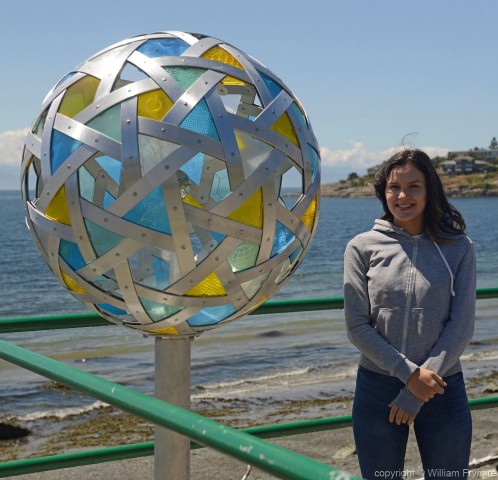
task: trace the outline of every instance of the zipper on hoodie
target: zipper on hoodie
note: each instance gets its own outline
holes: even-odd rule
[[[411,315],[411,305],[415,281],[416,271],[416,267],[418,252],[418,238],[414,238],[414,247],[411,259],[411,263],[408,276],[406,292],[406,299],[405,312],[403,326],[403,332],[401,348],[401,353],[405,354],[406,350],[407,339],[408,331],[408,327]]]

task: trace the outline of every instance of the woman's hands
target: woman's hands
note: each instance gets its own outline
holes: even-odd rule
[[[437,394],[444,394],[444,389],[447,385],[442,378],[433,371],[427,369],[419,368],[410,377],[407,383],[407,387],[411,394],[421,401],[427,402]],[[414,423],[414,417],[409,414],[391,402],[389,405],[390,409],[389,420],[391,423],[396,422],[397,425],[405,424],[410,425]]]
[[[390,403],[389,406],[391,410],[390,411],[389,419],[390,423],[396,422],[398,426],[402,424],[413,425],[414,417],[410,415],[406,412],[399,408],[397,405]]]
[[[418,399],[424,402],[427,402],[437,394],[444,394],[444,389],[447,385],[441,377],[431,370],[419,368],[408,378],[407,386],[410,392]]]

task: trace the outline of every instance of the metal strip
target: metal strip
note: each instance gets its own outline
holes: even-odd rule
[[[102,210],[84,199],[80,199],[83,216],[100,226],[109,229],[114,232],[137,242],[143,243],[160,249],[164,249],[173,251],[173,245],[172,236],[146,228],[123,219],[114,215],[108,211],[103,212]]]
[[[43,214],[36,209],[29,201],[27,205],[30,220],[38,227],[46,232],[49,232],[53,235],[57,235],[61,239],[70,241],[75,242],[74,233],[70,226],[57,222],[48,218]]]
[[[121,103],[121,149],[122,171],[120,191],[123,192],[141,178],[140,156],[139,152],[137,132],[137,98],[133,97]]]
[[[176,254],[178,261],[180,273],[182,276],[195,269],[196,265],[190,239],[187,223],[179,190],[178,180],[175,175],[168,178],[162,185],[163,196],[164,196],[172,233],[174,248],[173,250]]]
[[[136,204],[142,200],[152,191],[158,187],[170,177],[176,174],[176,172],[184,163],[192,158],[197,152],[193,151],[187,147],[180,147],[173,152],[149,171],[146,176],[137,181],[131,188],[121,194],[119,198],[108,208],[109,212],[118,216],[122,216],[132,209]]]
[[[115,159],[120,159],[121,155],[121,145],[112,139],[74,120],[59,114],[57,114],[54,124],[54,128],[76,140],[80,141],[90,147],[96,148],[101,152]]]

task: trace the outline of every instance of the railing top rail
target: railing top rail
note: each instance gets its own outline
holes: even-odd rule
[[[46,330],[103,326],[114,325],[95,313],[81,313],[79,314],[52,315],[29,317],[0,318],[0,333],[10,333],[28,331]],[[305,311],[314,311],[336,309],[342,309],[344,305],[343,297],[327,297],[321,298],[273,301],[267,302],[254,311],[249,315],[272,314]],[[498,298],[498,287],[482,288],[476,290],[476,299],[483,299]]]

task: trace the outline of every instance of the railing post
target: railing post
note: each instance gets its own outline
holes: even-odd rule
[[[155,397],[184,409],[189,409],[190,405],[191,371],[191,338],[187,337],[175,339],[157,337],[155,341]],[[190,439],[184,436],[165,428],[156,426],[155,431],[154,464],[154,480],[190,480]]]

